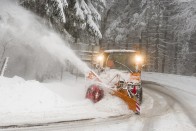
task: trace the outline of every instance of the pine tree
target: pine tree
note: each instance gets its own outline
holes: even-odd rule
[[[196,16],[195,12],[196,10],[195,5],[196,7],[196,1],[192,0],[188,1],[183,1],[183,2],[175,0],[175,12],[172,18],[171,19],[173,22],[173,26],[175,30],[175,37],[176,41],[178,44],[176,52],[177,55],[176,60],[176,68],[179,69],[175,71],[178,73],[191,75],[190,74],[194,73],[192,72],[196,72],[196,68],[195,61],[196,60],[195,47],[194,48],[195,43],[194,40],[196,36],[195,37],[196,27]]]
[[[103,37],[99,29],[99,23],[101,19],[101,18],[100,14],[98,10],[102,11],[105,5],[105,1],[103,0],[51,0],[20,0],[21,4],[22,5],[28,9],[31,10],[42,17],[43,17],[47,20],[48,20],[49,25],[54,26],[56,29],[60,31],[66,29],[70,34],[76,38],[79,38],[82,33],[87,32],[93,37],[99,38]]]

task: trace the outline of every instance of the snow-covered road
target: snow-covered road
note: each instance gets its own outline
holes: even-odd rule
[[[146,130],[150,131],[155,130],[161,131],[159,130],[175,130],[181,131],[182,130],[187,130],[192,131],[196,129],[195,127],[196,121],[196,106],[191,104],[193,103],[189,101],[192,101],[196,99],[196,95],[178,89],[160,85],[156,83],[144,81],[143,84],[145,85],[144,88],[144,92],[150,95],[153,99],[153,108],[149,110],[145,110],[141,115],[141,117],[144,121],[142,130]]]
[[[172,88],[155,83],[153,82],[145,81],[143,82],[144,94],[144,100],[142,106],[142,112],[140,116],[131,114],[127,115],[122,115],[115,117],[104,118],[85,120],[80,121],[68,122],[52,123],[41,126],[30,127],[26,127],[10,129],[3,129],[6,130],[18,130],[22,131],[31,130],[41,131],[45,130],[49,131],[66,130],[71,131],[75,130],[80,131],[89,131],[111,130],[116,131],[123,130],[131,130],[136,131],[140,130],[149,131],[163,131],[167,130],[172,131],[196,131],[196,104],[193,102],[196,98],[194,92],[182,90],[177,88]]]

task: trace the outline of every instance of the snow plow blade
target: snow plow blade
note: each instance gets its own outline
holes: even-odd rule
[[[124,91],[117,91],[113,90],[111,94],[116,96],[120,98],[127,104],[129,109],[133,111],[134,113],[139,114],[140,114],[140,109],[139,104],[135,101],[137,100],[133,100],[135,99],[128,97],[130,96],[124,95],[126,94],[122,92]]]

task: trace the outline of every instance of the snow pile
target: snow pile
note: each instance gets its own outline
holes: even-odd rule
[[[31,81],[26,81],[23,79],[19,77],[10,78],[0,77],[0,119],[1,125],[5,124],[5,123],[9,124],[20,123],[20,121],[24,121],[24,116],[25,118],[25,115],[29,114],[29,116],[33,115],[36,119],[37,116],[42,119],[42,116],[43,118],[45,114],[49,114],[52,112],[51,111],[59,109],[65,106],[65,103],[63,99],[56,94],[52,92],[48,89],[38,82],[33,80]],[[28,119],[34,119],[31,117],[25,119],[26,120],[28,121]]]
[[[157,82],[157,83],[165,85],[171,87],[186,91],[194,93],[192,92],[195,92],[196,94],[196,77],[188,76],[177,75],[169,74],[159,73],[143,72],[142,75],[142,80]]]
[[[127,107],[122,100],[107,94],[103,100],[95,104],[89,100],[85,99],[85,95],[86,91],[84,78],[78,78],[77,81],[73,75],[67,74],[64,78],[63,82],[56,81],[44,83],[40,83],[34,80],[29,81],[25,81],[25,80],[19,77],[10,78],[0,77],[0,126],[16,125],[29,124],[43,123],[61,121],[65,121],[82,119],[95,118],[105,118],[109,116],[114,116],[123,114],[130,113],[130,111]]]
[[[114,96],[112,96],[109,94],[105,94],[104,98],[102,100],[95,104],[95,107],[98,111],[108,113],[107,115],[112,116],[126,114],[130,114],[132,111],[129,110],[127,105],[119,98]]]
[[[64,106],[64,102],[63,99],[49,90],[40,83],[36,81],[26,81],[19,77],[10,78],[0,77],[0,103],[0,112],[2,113],[6,111],[7,112],[14,112],[18,111],[22,112],[39,111],[46,111],[55,107],[56,107]]]
[[[129,113],[131,112],[128,108],[126,104],[121,100],[120,99],[109,94],[108,94],[106,90],[105,93],[104,99],[95,104],[90,101],[91,100],[85,99],[86,91],[88,87],[88,84],[86,83],[84,78],[79,78],[76,80],[77,79],[73,76],[69,74],[66,74],[62,83],[61,83],[57,81],[46,83],[45,85],[54,92],[55,92],[61,96],[67,104],[68,103],[70,102],[70,104],[75,105],[75,104],[82,108],[84,109],[88,109],[87,114],[85,114],[90,116],[91,117],[103,117],[117,115]],[[79,111],[74,113],[78,113],[79,115]]]

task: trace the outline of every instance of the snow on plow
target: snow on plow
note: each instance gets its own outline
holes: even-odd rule
[[[110,91],[108,91],[111,95],[116,96],[123,100],[127,105],[129,109],[133,111],[134,113],[139,114],[140,114],[140,106],[138,102],[137,101],[136,97],[134,93],[134,87],[133,89],[129,91],[127,87],[129,86],[126,86],[126,88],[120,88],[120,81],[113,86],[112,87],[104,83],[103,82],[95,72],[91,71],[86,75],[86,81],[88,81],[88,83],[91,83],[90,86],[88,86],[86,94],[86,98],[91,100],[94,104],[95,103],[99,101],[104,97],[104,93],[107,93],[102,89],[107,88],[108,90]],[[122,82],[121,87],[126,85],[122,85]],[[117,76],[118,78],[118,75]]]

